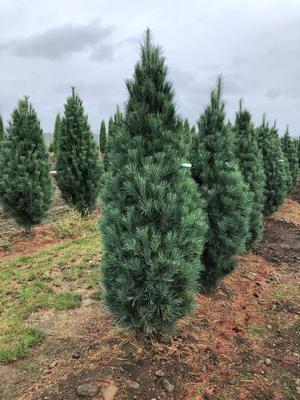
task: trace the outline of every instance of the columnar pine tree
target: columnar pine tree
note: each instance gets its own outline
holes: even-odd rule
[[[297,146],[298,164],[299,168],[299,175],[300,173],[300,137],[299,137],[296,142]]]
[[[105,152],[106,145],[107,143],[107,139],[106,128],[104,120],[102,120],[100,128],[99,137],[99,143],[100,151],[103,155]]]
[[[236,157],[238,161],[239,167],[244,179],[244,182],[248,185],[249,193],[249,198],[251,202],[251,206],[249,220],[249,235],[247,239],[246,246],[248,250],[255,247],[261,236],[262,230],[262,212],[264,205],[264,189],[265,179],[262,156],[257,144],[255,129],[251,121],[251,115],[248,110],[243,109],[241,100],[239,112],[236,115],[235,128],[234,126],[235,136],[235,143]]]
[[[298,172],[299,168],[298,163],[297,148],[294,142],[291,138],[289,134],[288,127],[283,137],[281,139],[282,144],[283,152],[288,163],[289,169],[291,176],[291,180],[290,185],[288,188],[288,193],[290,193],[294,188],[297,182]]]
[[[159,48],[153,46],[148,29],[141,51],[141,60],[136,64],[133,78],[127,82],[129,97],[125,108],[124,120],[114,132],[109,155],[109,168],[106,174],[102,198],[103,202],[103,215],[101,219],[104,247],[104,255],[102,261],[103,282],[105,287],[105,301],[117,321],[125,326],[148,335],[160,334],[173,329],[177,320],[185,315],[191,310],[200,268],[200,257],[202,250],[205,224],[196,187],[187,168],[182,167],[182,136],[176,116],[171,84],[167,80],[167,69]]]
[[[72,94],[67,99],[61,125],[59,141],[59,149],[57,161],[57,181],[63,197],[67,204],[73,207],[83,215],[90,213],[95,209],[100,187],[99,183],[102,169],[98,153],[98,149],[89,125],[87,115],[85,115],[82,101],[72,87]]]
[[[263,116],[263,121],[257,132],[258,145],[262,153],[265,176],[264,203],[264,207],[263,211],[264,215],[269,215],[276,211],[280,205],[281,205],[285,198],[287,190],[286,185],[285,161],[280,141],[274,127],[270,128],[264,117]]]
[[[111,116],[109,119],[108,126],[108,131],[107,133],[108,139],[109,137],[112,132],[114,124],[114,120]],[[117,109],[117,112],[119,112],[119,109]]]
[[[44,142],[43,133],[36,113],[26,97],[20,101],[17,108],[13,111],[10,123],[9,122],[8,133],[0,156],[2,169],[0,179],[0,198],[5,211],[13,217],[17,223],[24,227],[28,233],[33,225],[39,224],[46,215],[51,204],[52,196],[52,187],[50,175],[49,176],[50,167],[47,150]]]
[[[233,138],[232,130],[225,123],[224,103],[221,98],[222,91],[221,78],[219,78],[218,86],[211,94],[211,102],[199,119],[198,126],[199,132],[194,136],[191,151],[192,174],[198,185],[199,190],[205,202],[208,221],[208,230],[207,241],[203,255],[203,260],[205,268],[200,277],[200,281],[205,291],[215,287],[221,277],[233,270],[237,263],[236,256],[244,251],[249,228],[248,227],[249,203],[247,197],[247,189],[237,165],[233,152]]]
[[[5,134],[3,122],[2,116],[0,114],[0,142],[4,140]]]
[[[112,142],[114,138],[114,132],[117,132],[120,128],[123,122],[123,117],[118,106],[116,112],[113,117],[109,117],[108,132],[107,140],[103,162],[105,171],[107,171],[109,167],[109,156],[112,143]]]
[[[59,142],[61,127],[61,118],[59,112],[56,117],[54,129],[53,144],[53,149],[56,156],[58,155],[59,147]]]

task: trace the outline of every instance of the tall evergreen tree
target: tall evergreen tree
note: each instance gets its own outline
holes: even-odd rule
[[[50,167],[47,150],[44,142],[43,133],[36,113],[26,97],[20,101],[17,108],[13,111],[10,123],[8,129],[8,134],[0,156],[1,160],[2,172],[0,178],[0,198],[5,211],[13,217],[17,223],[24,227],[27,232],[35,225],[40,223],[46,215],[52,200],[52,187],[50,175],[49,176]]]
[[[264,215],[269,215],[278,209],[284,200],[287,192],[286,183],[285,161],[279,137],[278,136],[275,127],[271,128],[270,127],[263,116],[263,121],[257,132],[258,145],[262,153],[265,176],[264,203],[264,210],[263,208]]]
[[[103,154],[105,153],[105,151],[107,140],[106,128],[104,120],[102,120],[100,128],[99,141],[100,152]]]
[[[103,161],[105,171],[107,171],[109,167],[109,156],[112,145],[112,142],[114,138],[114,132],[116,132],[120,130],[121,126],[123,123],[123,117],[121,112],[120,111],[119,107],[117,107],[117,109],[114,115],[114,116],[109,118],[108,129],[107,141]]]
[[[299,168],[298,163],[297,148],[294,142],[289,135],[288,126],[284,135],[281,139],[282,144],[283,152],[288,163],[289,171],[291,175],[290,185],[288,187],[288,193],[290,193],[294,188],[297,182]]]
[[[297,153],[298,159],[299,173],[300,175],[300,137],[298,137],[297,141],[296,139]]]
[[[3,122],[2,116],[0,114],[0,142],[4,140],[5,134]]]
[[[251,121],[251,115],[248,110],[244,109],[242,106],[242,101],[240,101],[240,107],[239,111],[236,115],[235,125],[234,129],[235,133],[236,157],[238,161],[239,167],[245,182],[248,186],[251,205],[249,223],[249,235],[247,239],[246,246],[248,250],[254,248],[261,236],[262,230],[262,212],[264,205],[264,193],[265,177],[264,173],[262,155],[257,143],[255,129]]]
[[[105,287],[105,301],[117,321],[130,328],[148,335],[160,334],[173,329],[178,319],[184,316],[191,310],[200,268],[199,260],[202,250],[205,224],[196,187],[187,168],[182,167],[183,157],[183,133],[179,126],[175,112],[172,87],[167,78],[167,69],[159,48],[153,46],[148,29],[141,51],[141,58],[135,67],[133,78],[126,82],[129,96],[126,106],[123,123],[113,133],[113,140],[109,137],[111,148],[109,155],[109,168],[105,176],[105,183],[102,196],[103,204],[103,214],[101,220],[104,248],[102,263],[103,282]]]
[[[72,94],[67,99],[62,120],[59,141],[59,149],[57,161],[57,181],[63,197],[67,204],[73,207],[83,215],[90,213],[95,209],[100,187],[99,183],[102,169],[98,154],[98,149],[89,125],[87,116],[84,112],[82,101],[72,87]]]
[[[108,129],[107,136],[109,137],[113,130],[114,123],[114,119],[116,119],[111,117],[109,118]],[[119,109],[117,109],[117,114],[119,111]]]
[[[58,155],[59,147],[59,142],[61,127],[61,117],[59,113],[58,113],[56,117],[54,129],[53,144],[53,149],[56,156]]]
[[[247,189],[237,165],[233,152],[233,135],[232,131],[225,122],[224,102],[221,97],[222,93],[222,87],[221,78],[219,78],[218,86],[211,94],[211,101],[200,118],[198,124],[199,132],[194,136],[191,151],[192,174],[198,185],[200,193],[205,202],[208,221],[208,230],[207,241],[203,255],[203,260],[205,268],[200,277],[200,282],[205,290],[213,289],[221,277],[233,270],[237,263],[236,256],[244,251],[248,230],[249,203],[247,197]]]

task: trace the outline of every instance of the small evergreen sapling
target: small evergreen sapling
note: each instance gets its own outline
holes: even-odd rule
[[[117,107],[117,109],[114,115],[115,116],[109,118],[108,131],[108,135],[107,140],[104,157],[103,158],[103,162],[105,171],[107,171],[109,167],[109,158],[110,150],[112,146],[112,142],[114,138],[114,132],[116,132],[121,128],[123,121],[123,117],[121,112],[120,111],[119,107]]]
[[[52,187],[50,175],[50,165],[48,161],[48,153],[44,142],[43,133],[36,113],[26,97],[20,101],[17,108],[13,111],[10,123],[8,129],[8,134],[4,143],[0,158],[0,163],[2,167],[2,173],[0,177],[0,198],[5,211],[14,218],[17,223],[25,228],[25,232],[29,232],[32,226],[39,224],[46,216],[52,200]]]
[[[258,145],[262,153],[265,177],[264,202],[263,214],[268,216],[278,209],[284,200],[287,192],[286,181],[286,172],[285,159],[283,153],[281,144],[275,127],[270,128],[264,117],[262,124],[257,130]]]
[[[133,78],[126,83],[129,95],[123,120],[113,132],[113,141],[110,136],[109,168],[105,175],[105,182],[102,194],[103,210],[101,221],[101,229],[103,234],[104,252],[102,260],[102,272],[105,289],[105,301],[117,321],[125,326],[148,335],[157,335],[171,331],[175,327],[176,321],[191,311],[198,278],[201,269],[200,260],[204,238],[205,224],[196,187],[190,176],[190,171],[182,167],[184,148],[181,130],[176,117],[171,84],[167,80],[167,69],[159,49],[152,44],[149,31],[147,31],[145,41],[141,49],[141,60],[136,64]]]
[[[59,142],[61,127],[61,117],[59,113],[58,113],[56,117],[54,129],[53,144],[53,150],[56,156],[58,155],[59,147]]]
[[[100,187],[101,165],[99,158],[98,149],[89,125],[87,116],[85,114],[82,102],[72,87],[72,94],[67,99],[61,125],[57,163],[57,181],[63,197],[67,204],[74,208],[82,215],[88,214],[95,209]]]
[[[285,133],[281,140],[283,151],[283,152],[288,163],[289,171],[291,175],[290,185],[288,187],[288,193],[289,193],[293,190],[296,185],[297,181],[299,168],[298,163],[297,148],[294,141],[291,138],[289,134],[288,128],[287,128]]]
[[[99,139],[99,145],[101,154],[103,155],[105,152],[107,141],[106,127],[105,124],[104,120],[102,120],[100,128]]]
[[[296,142],[297,148],[298,163],[299,169],[299,175],[300,173],[300,137],[299,137]]]
[[[107,142],[107,137],[105,123],[103,119],[101,122],[99,136],[99,146],[101,154],[105,154],[105,150]]]
[[[262,212],[264,205],[264,192],[265,178],[263,166],[262,154],[258,147],[257,142],[255,129],[251,121],[251,115],[247,110],[242,108],[242,103],[240,100],[240,107],[239,111],[236,115],[235,128],[234,126],[235,136],[235,145],[236,157],[238,161],[239,167],[245,182],[248,186],[251,205],[249,220],[249,235],[247,239],[246,246],[247,250],[254,248],[261,237],[262,229]]]
[[[0,142],[4,140],[5,136],[5,132],[3,122],[2,116],[0,114]]]
[[[194,136],[191,151],[192,174],[197,184],[202,198],[204,199],[208,221],[208,229],[207,240],[203,255],[203,261],[205,269],[200,276],[200,283],[205,291],[215,287],[220,279],[231,271],[238,264],[236,256],[244,252],[248,229],[249,203],[247,197],[247,190],[233,153],[232,130],[225,123],[224,103],[221,98],[222,91],[221,78],[219,78],[218,86],[211,94],[211,101],[200,118],[198,124],[199,132]]]

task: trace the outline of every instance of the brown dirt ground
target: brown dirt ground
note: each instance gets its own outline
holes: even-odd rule
[[[300,200],[300,185],[278,213],[265,221],[264,236],[256,253],[242,256],[240,267],[224,280],[216,292],[209,297],[198,295],[197,308],[191,317],[180,322],[176,336],[161,342],[143,340],[113,325],[109,316],[98,301],[85,301],[79,309],[60,311],[40,311],[31,315],[28,323],[43,329],[47,335],[45,341],[25,358],[7,365],[0,366],[0,380],[1,400],[79,400],[75,390],[79,384],[90,382],[99,386],[99,393],[91,399],[96,400],[102,399],[101,388],[110,383],[114,383],[120,388],[115,400],[129,399],[224,400],[297,400],[295,379],[300,377],[300,295],[299,291],[300,275],[300,227],[297,221],[297,211]],[[165,392],[154,372],[160,369],[164,371],[168,380],[176,385],[173,394]],[[132,389],[128,386],[131,379],[140,383],[140,389]],[[80,358],[73,358],[74,352],[80,352]],[[285,210],[288,205],[290,211],[287,219]],[[266,357],[272,361],[270,365],[265,364]]]
[[[57,191],[54,193],[54,200],[47,219],[43,224],[33,228],[31,235],[25,235],[23,230],[19,228],[14,221],[14,220],[8,217],[0,206],[0,255],[1,259],[14,255],[29,254],[37,250],[50,245],[58,243],[58,239],[55,234],[52,228],[53,223],[58,220],[61,216],[66,214],[67,207]],[[3,243],[8,244],[7,248]]]

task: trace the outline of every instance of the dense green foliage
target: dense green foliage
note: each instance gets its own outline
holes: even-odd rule
[[[257,130],[258,145],[262,153],[265,176],[264,203],[264,210],[263,208],[264,215],[269,215],[278,209],[284,200],[287,192],[286,183],[286,172],[285,161],[280,141],[275,127],[271,128],[269,126],[266,122],[264,117],[261,125]]]
[[[240,171],[243,175],[244,181],[248,186],[249,192],[249,198],[251,205],[249,220],[249,235],[247,239],[246,246],[248,250],[255,247],[261,236],[262,230],[262,212],[264,205],[264,190],[265,178],[263,166],[262,154],[258,147],[255,129],[251,121],[251,115],[248,110],[242,108],[242,104],[240,101],[240,109],[236,116],[234,131],[235,131],[235,149]]]
[[[295,144],[296,142],[297,152],[298,160],[299,172],[300,174],[300,137],[296,140]]]
[[[289,184],[287,188],[288,192],[289,193],[293,190],[297,182],[297,180],[299,169],[298,162],[297,147],[294,141],[290,137],[288,129],[287,129],[284,135],[281,139],[282,144],[283,152],[288,163],[288,166],[291,178]]]
[[[2,116],[0,114],[0,142],[4,140],[5,134],[3,122]]]
[[[123,123],[123,118],[122,114],[119,109],[119,107],[117,107],[117,109],[114,115],[114,116],[109,118],[108,131],[108,139],[106,144],[105,153],[103,158],[103,162],[105,171],[107,171],[109,167],[109,158],[110,152],[114,138],[114,133],[119,131]]]
[[[99,158],[98,149],[89,125],[87,116],[85,114],[81,99],[79,97],[72,88],[72,94],[67,100],[61,124],[59,144],[59,149],[57,161],[57,181],[63,197],[67,204],[73,207],[83,215],[89,213],[95,209],[100,187],[101,165]]]
[[[0,178],[0,199],[5,211],[14,218],[16,222],[22,226],[28,231],[34,225],[39,224],[46,215],[52,200],[52,188],[51,179],[49,174],[50,168],[47,150],[44,142],[42,130],[36,113],[27,98],[19,102],[18,107],[13,111],[6,139],[3,143],[0,162],[2,171]]]
[[[103,155],[105,152],[105,151],[107,140],[106,128],[104,120],[102,120],[100,128],[99,137],[99,143],[100,151]]]
[[[59,147],[59,142],[61,127],[61,118],[59,112],[56,117],[54,129],[53,144],[53,150],[56,156],[58,155]]]
[[[174,329],[177,320],[187,314],[192,308],[195,291],[201,267],[200,258],[202,252],[205,224],[196,187],[190,176],[190,171],[182,166],[184,151],[183,132],[176,116],[171,84],[167,80],[167,69],[159,49],[153,46],[148,30],[141,51],[141,60],[136,64],[133,78],[126,83],[129,95],[122,123],[113,132],[113,140],[109,137],[111,148],[109,154],[109,168],[105,175],[102,197],[103,203],[103,214],[101,220],[101,229],[103,234],[104,252],[102,260],[103,283],[105,287],[105,301],[117,321],[130,328],[148,334],[159,334]]]
[[[233,136],[231,128],[225,124],[225,118],[224,103],[221,98],[222,90],[220,78],[216,89],[211,94],[211,102],[200,117],[198,124],[199,132],[194,136],[191,151],[192,174],[198,185],[199,190],[205,202],[208,221],[208,230],[207,241],[203,255],[205,270],[201,275],[200,282],[206,290],[215,287],[220,278],[231,271],[237,264],[236,256],[244,251],[248,230],[249,204],[247,198],[247,190],[233,153]]]

